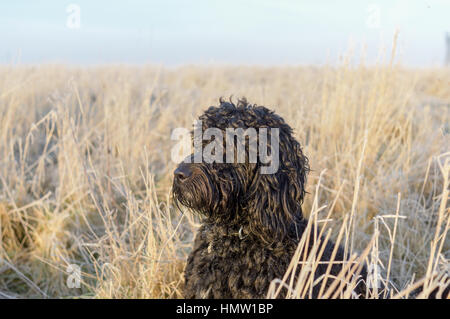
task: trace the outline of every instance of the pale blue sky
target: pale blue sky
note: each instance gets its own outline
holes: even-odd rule
[[[395,28],[400,30],[399,52],[401,61],[407,65],[417,66],[442,65],[445,52],[444,33],[450,30],[450,0],[400,0],[370,1],[350,0],[336,1],[240,0],[216,1],[208,0],[188,1],[176,0],[154,1],[135,0],[119,1],[84,1],[16,0],[0,2],[0,63],[46,63],[51,62],[81,64],[126,63],[146,63],[167,65],[216,63],[235,64],[321,64],[327,61],[332,62],[353,43],[357,52],[363,43],[367,46],[369,60],[373,61],[381,45],[390,46]],[[67,26],[67,6],[72,3],[80,7],[80,28],[72,29]]]

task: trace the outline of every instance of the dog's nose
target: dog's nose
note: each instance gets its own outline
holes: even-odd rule
[[[177,178],[181,180],[185,179],[191,176],[192,174],[192,170],[191,170],[189,165],[185,163],[183,163],[179,165],[174,172],[175,178]]]

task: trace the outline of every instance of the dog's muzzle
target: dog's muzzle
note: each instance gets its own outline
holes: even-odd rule
[[[182,163],[175,169],[174,173],[174,177],[177,182],[179,181],[183,181],[190,177],[192,174],[192,170],[189,164],[185,163]]]

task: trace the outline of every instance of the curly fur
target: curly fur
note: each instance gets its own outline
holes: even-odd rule
[[[236,104],[221,99],[219,107],[211,106],[199,118],[202,122],[202,129],[218,128],[224,132],[228,128],[279,128],[279,170],[273,174],[260,174],[261,160],[256,163],[200,163],[186,164],[192,173],[191,177],[181,180],[174,177],[173,194],[177,202],[202,215],[202,224],[196,236],[193,250],[189,256],[185,272],[184,297],[189,298],[262,298],[266,296],[271,281],[284,275],[307,225],[307,221],[303,216],[301,207],[305,194],[305,186],[309,165],[300,145],[294,138],[291,127],[279,116],[265,107],[248,104],[246,100],[241,100]],[[330,261],[335,244],[328,242],[321,257],[321,261]],[[328,264],[320,264],[315,273],[315,279],[326,272]],[[331,274],[336,275],[342,270],[342,264],[336,263],[331,268]],[[337,247],[336,261],[344,260],[343,248]],[[310,297],[317,297],[320,284],[314,288]],[[357,293],[363,294],[363,287],[357,286]],[[311,250],[314,241],[312,237],[307,250]]]

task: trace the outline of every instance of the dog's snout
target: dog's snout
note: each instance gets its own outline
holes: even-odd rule
[[[185,163],[183,163],[179,165],[174,172],[175,178],[177,178],[181,180],[185,179],[191,176],[192,175],[192,171],[189,165]]]

